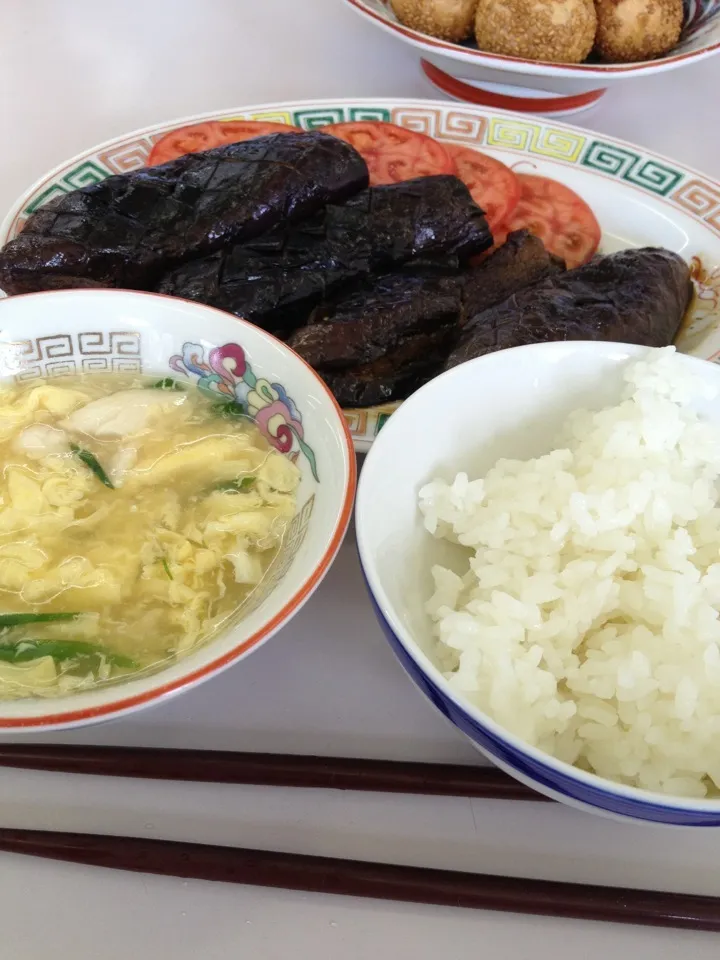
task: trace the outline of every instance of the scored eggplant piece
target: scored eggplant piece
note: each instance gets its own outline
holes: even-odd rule
[[[644,248],[618,252],[593,261],[582,267],[546,279],[511,296],[502,303],[478,314],[470,319],[445,366],[449,368],[470,359],[502,349],[537,342],[573,340],[606,340],[660,347],[672,344],[691,299],[693,289],[688,264],[678,255],[662,248]]]
[[[332,370],[367,364],[380,359],[410,338],[442,329],[456,330],[461,302],[462,277],[438,277],[403,273],[371,278],[361,288],[332,303],[321,306],[311,315],[311,322],[290,336],[288,344],[317,370]]]
[[[332,304],[324,304],[312,313],[312,322],[294,333],[288,342],[325,380],[339,403],[347,407],[377,404],[410,393],[437,372],[457,338],[463,277],[401,273],[369,279],[364,286]]]
[[[463,184],[453,176],[435,176],[372,188],[361,193],[342,205],[332,204],[308,220],[294,225],[285,224],[256,241],[231,246],[208,258],[186,263],[164,275],[157,287],[159,292],[195,300],[235,313],[279,334],[304,323],[311,309],[322,300],[376,270],[423,258],[416,268],[443,273],[458,271],[464,258],[488,248],[492,241],[486,221]]]
[[[433,330],[442,325],[451,324],[459,328],[477,309],[478,304],[497,304],[506,298],[508,289],[517,290],[547,276],[565,270],[562,261],[548,253],[540,240],[522,230],[509,237],[506,245],[480,264],[458,273],[442,259],[435,262],[411,262],[398,272],[379,276],[372,275],[357,288],[320,305],[310,314],[309,323],[290,336],[289,344],[314,367],[342,367],[374,361],[396,346],[407,335]]]
[[[547,251],[542,241],[524,229],[509,234],[506,242],[475,268],[468,272],[463,294],[464,318],[468,319],[501,302],[514,293],[549,276],[566,272],[565,262]]]
[[[443,360],[456,340],[456,330],[452,327],[441,327],[436,331],[417,334],[409,337],[375,361],[340,370],[324,369],[318,371],[339,403],[346,408],[371,406],[405,398],[441,372]]]
[[[438,372],[459,337],[465,318],[479,303],[492,304],[504,300],[509,289],[517,289],[564,269],[564,264],[546,251],[541,241],[522,230],[510,236],[505,246],[478,265],[458,274],[452,260],[412,261],[399,272],[370,278],[355,290],[316,308],[310,316],[310,323],[295,332],[287,342],[321,374],[340,403],[349,406],[367,405],[405,397]]]
[[[365,257],[357,256],[351,251],[330,251],[324,227],[324,212],[315,216],[296,225],[283,224],[258,240],[231,246],[208,257],[190,261],[165,274],[157,285],[158,292],[201,302],[230,312],[280,335],[306,322],[310,309],[341,287],[369,274],[369,263]]]
[[[434,175],[376,187],[358,194],[342,205],[334,204],[326,212],[327,234],[331,249],[339,251],[352,250],[367,257],[375,269],[421,257],[455,256],[463,260],[487,250],[492,244],[492,236],[483,212],[474,202],[466,185],[454,175]]]
[[[151,289],[162,272],[183,261],[208,254],[228,244],[259,236],[285,220],[295,221],[308,217],[332,201],[344,201],[368,185],[367,164],[351,146],[335,137],[315,132],[274,134],[187,155],[167,163],[108,178],[55,199],[29,217],[21,235],[0,250],[0,286],[9,294],[72,286],[109,286]]]

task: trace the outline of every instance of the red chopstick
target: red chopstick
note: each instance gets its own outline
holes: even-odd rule
[[[415,867],[147,839],[4,829],[0,829],[0,851],[26,854],[69,862],[170,876],[411,902],[720,932],[720,899],[711,897],[503,877]],[[546,800],[495,768],[308,756],[118,747],[0,744],[0,766],[51,771],[201,782],[323,788],[501,799]]]
[[[493,767],[276,754],[126,747],[0,744],[0,766],[49,771],[152,779],[307,788],[339,789],[437,796],[462,796],[475,798],[543,801],[547,799]]]
[[[0,850],[63,861],[159,875],[388,900],[571,918],[720,932],[720,899],[714,897],[486,875],[435,869],[160,840],[24,830],[0,829]]]

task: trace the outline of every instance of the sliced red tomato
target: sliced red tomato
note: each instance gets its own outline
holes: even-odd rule
[[[484,211],[489,225],[494,235],[496,229],[514,210],[520,198],[521,188],[516,174],[506,165],[494,158],[473,149],[449,144],[444,147],[455,162],[458,177],[467,185],[474,200]]]
[[[261,121],[231,120],[233,121],[208,121],[179,128],[168,133],[155,143],[148,158],[148,166],[162,164],[185,154],[202,151],[234,142],[238,142],[271,133],[296,132],[299,128],[280,123]]]
[[[325,126],[321,130],[347,141],[362,155],[368,166],[370,177],[370,185],[374,186],[398,182],[418,177],[440,174],[456,174],[455,164],[445,147],[429,136],[389,123],[378,121],[356,121]]]
[[[570,270],[589,261],[598,248],[601,238],[601,229],[592,211],[586,202],[571,189],[552,179],[534,175],[518,174],[521,190],[519,202],[512,213],[497,231],[496,242],[505,234],[524,228],[542,240],[547,250],[564,260]]]

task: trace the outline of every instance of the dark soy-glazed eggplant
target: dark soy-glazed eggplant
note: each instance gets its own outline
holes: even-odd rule
[[[460,277],[442,277],[411,274],[394,274],[372,278],[361,288],[329,304],[322,305],[312,314],[310,323],[293,334],[287,343],[311,365],[320,370],[340,369],[375,361],[420,334],[436,333],[443,329],[454,332],[458,323],[462,281]]]
[[[442,273],[457,272],[464,258],[488,248],[492,240],[485,219],[465,188],[454,176],[437,176],[364,190],[344,205],[333,204],[306,221],[293,225],[285,224],[256,241],[231,246],[207,258],[183,264],[161,278],[157,291],[206,303],[247,318],[273,332],[282,333],[305,322],[312,307],[344,286],[366,277],[375,269],[398,265],[412,259],[416,269]]]
[[[524,230],[512,232],[504,244],[477,267],[468,272],[463,292],[463,310],[465,319],[471,317],[501,302],[514,293],[549,276],[565,272],[566,268],[564,261],[548,252],[540,239]]]
[[[286,220],[295,221],[310,216],[331,201],[343,201],[367,186],[368,176],[365,162],[347,143],[328,135],[318,132],[271,135],[184,156],[163,165],[114,176],[51,201],[29,218],[20,236],[0,250],[0,285],[8,294],[71,286],[117,286],[151,290],[162,272],[183,261],[205,255],[230,243],[255,238]]]
[[[541,242],[523,231],[509,237],[507,244],[482,263],[460,274],[444,261],[411,262],[401,272],[370,279],[359,288],[320,306],[311,314],[310,323],[290,336],[289,344],[324,377],[339,402],[347,406],[361,406],[403,398],[439,372],[459,336],[463,323],[478,303],[494,304],[506,298],[508,287],[513,290],[565,269],[563,264],[547,252]]]
[[[608,340],[658,347],[671,344],[678,332],[692,295],[692,284],[688,265],[679,255],[663,249],[645,248],[619,252],[603,257],[577,269],[548,278],[511,296],[502,303],[472,317],[464,329],[460,340],[447,361],[447,368],[490,352],[530,343],[570,340]]]
[[[405,337],[449,322],[459,328],[476,309],[479,303],[492,305],[506,299],[508,289],[516,290],[564,268],[563,263],[546,251],[541,241],[520,230],[508,239],[507,245],[477,266],[458,272],[444,261],[412,261],[397,273],[371,277],[358,288],[320,305],[310,315],[309,324],[295,332],[288,342],[314,367],[345,366],[376,360]]]
[[[348,408],[370,406],[405,398],[438,374],[442,368],[442,357],[446,356],[455,338],[455,329],[442,326],[437,331],[418,334],[405,340],[373,362],[339,370],[319,369],[319,373],[341,405]]]
[[[257,241],[233,245],[208,257],[190,261],[165,274],[156,288],[159,292],[205,303],[246,318],[269,331],[282,335],[305,322],[312,307],[342,286],[368,275],[369,266],[366,260],[331,254],[323,230],[323,220],[320,214],[293,227],[284,224]]]
[[[435,175],[372,188],[355,196],[344,204],[331,206],[326,213],[326,226],[328,241],[333,250],[354,251],[356,256],[364,255],[375,269],[420,257],[456,257],[462,261],[489,248],[492,244],[492,237],[483,212],[474,202],[465,184],[453,175]]]

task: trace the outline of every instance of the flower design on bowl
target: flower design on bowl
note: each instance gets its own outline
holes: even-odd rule
[[[197,387],[208,396],[227,406],[228,411],[251,419],[270,443],[280,452],[294,459],[301,453],[308,460],[314,479],[319,481],[315,454],[305,440],[301,413],[282,385],[256,376],[244,350],[239,344],[230,343],[210,349],[206,356],[206,348],[199,343],[185,342],[181,353],[170,358],[169,365],[175,371],[189,378],[197,378]]]

